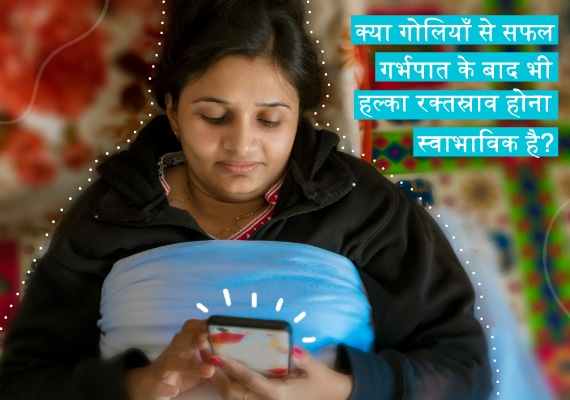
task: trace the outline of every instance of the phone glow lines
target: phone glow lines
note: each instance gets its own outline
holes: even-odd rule
[[[223,292],[225,303],[229,308],[231,305],[231,298],[229,290],[224,287]],[[295,324],[298,323],[306,317],[307,313],[305,311],[301,311],[293,320]],[[317,341],[316,337],[304,337],[301,339],[303,343],[313,343]],[[251,302],[252,308],[257,308],[257,293],[252,292],[252,304]],[[197,303],[196,306],[198,309],[207,314],[209,311],[207,307],[201,303]],[[283,298],[279,298],[276,305],[276,310],[278,313],[281,309],[283,304]]]

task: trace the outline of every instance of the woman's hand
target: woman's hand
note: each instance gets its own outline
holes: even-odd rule
[[[353,383],[352,376],[341,374],[330,369],[322,362],[316,359],[308,352],[295,347],[292,358],[295,368],[286,376],[278,378],[267,378],[256,372],[249,369],[231,358],[219,356],[214,356],[208,360],[218,366],[214,375],[208,380],[222,396],[224,400],[326,400],[347,400],[352,392]]]
[[[205,320],[188,320],[184,325],[180,332],[175,335],[170,344],[154,362],[146,367],[131,370],[126,372],[126,384],[129,395],[132,400],[167,400],[198,385],[202,379],[211,377],[214,373],[216,368],[212,365],[203,363],[199,352],[208,346],[208,335]]]

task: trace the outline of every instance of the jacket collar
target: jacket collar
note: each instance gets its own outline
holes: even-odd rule
[[[281,210],[286,210],[292,207],[303,203],[310,208],[321,208],[339,199],[352,189],[354,178],[351,170],[338,154],[334,151],[339,141],[338,135],[325,130],[316,131],[308,120],[301,120],[292,151],[289,168],[291,179],[285,181],[279,196],[285,198],[281,206],[276,208],[276,215]]]
[[[160,157],[169,152],[180,151],[181,147],[172,131],[166,115],[159,115],[140,131],[139,135],[128,150],[114,155],[98,167],[99,174],[110,186],[106,194],[99,200],[96,213],[99,220],[140,224],[149,222],[156,213],[169,204],[159,180],[157,162]],[[299,125],[292,151],[289,170],[282,187],[276,207],[275,214],[284,213],[288,214],[310,209],[324,207],[350,191],[354,179],[350,168],[334,150],[339,140],[336,134],[326,131],[315,131],[307,120],[301,120]]]

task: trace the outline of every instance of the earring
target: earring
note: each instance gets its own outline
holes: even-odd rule
[[[180,139],[178,133],[178,132],[173,130],[173,132],[177,140],[180,141]]]

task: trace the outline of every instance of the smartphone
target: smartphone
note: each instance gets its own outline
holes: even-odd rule
[[[292,332],[290,324],[286,321],[262,319],[245,318],[222,316],[210,316],[207,321],[210,342],[212,353],[229,357],[266,376],[281,376],[289,373],[292,344]]]

